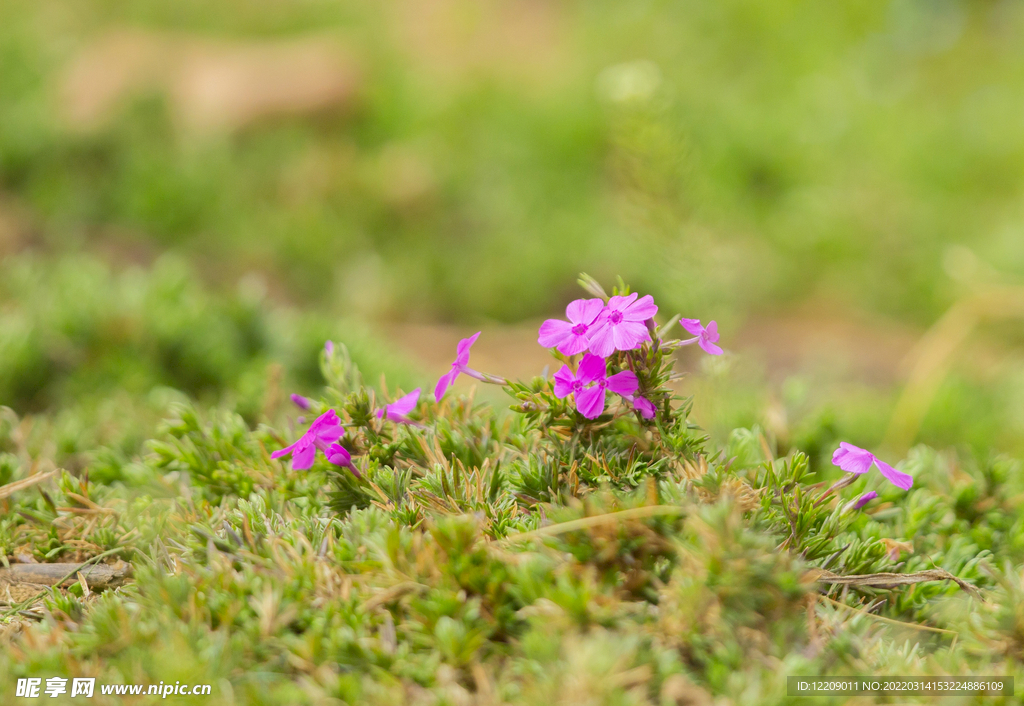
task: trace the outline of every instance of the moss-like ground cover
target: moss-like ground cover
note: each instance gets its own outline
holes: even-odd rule
[[[658,410],[651,420],[610,399],[605,413],[590,420],[554,394],[550,377],[507,383],[513,409],[498,410],[449,393],[438,403],[425,394],[405,425],[373,413],[399,393],[368,386],[343,344],[318,354],[324,382],[304,418],[335,409],[347,431],[341,442],[353,457],[353,469],[331,465],[321,453],[309,470],[296,470],[269,455],[297,438],[305,427],[283,402],[264,406],[255,422],[227,401],[199,405],[184,398],[167,400],[163,420],[139,449],[88,453],[80,465],[5,497],[0,542],[5,562],[128,562],[134,576],[120,587],[93,591],[87,582],[7,601],[0,680],[12,687],[18,677],[95,676],[99,683],[209,683],[208,703],[636,704],[785,703],[787,675],[1020,675],[1024,483],[1016,459],[964,456],[917,447],[899,466],[915,478],[911,491],[896,488],[875,471],[853,477],[796,449],[782,449],[760,429],[738,429],[725,445],[714,445],[688,417],[689,401],[671,394],[676,340],[668,320],[642,348],[609,356],[610,369],[635,370],[641,391]],[[0,424],[0,464],[8,482],[30,477],[53,454],[51,414],[20,418],[5,409]],[[957,578],[896,585],[841,577],[889,573],[912,577],[936,569]],[[855,501],[868,489],[880,496],[859,508]],[[122,703],[129,697],[96,695],[96,703]],[[167,702],[196,703],[201,697],[170,696]]]

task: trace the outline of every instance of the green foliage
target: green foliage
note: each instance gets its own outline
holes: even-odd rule
[[[165,256],[150,271],[130,270],[116,275],[98,260],[76,256],[49,266],[23,257],[6,260],[0,270],[0,402],[21,412],[51,407],[67,407],[120,390],[138,396],[160,387],[173,388],[199,399],[225,400],[252,422],[290,385],[308,391],[321,383],[318,362],[324,341],[346,331],[345,340],[361,365],[374,377],[393,363],[358,331],[321,317],[298,315],[269,307],[257,288],[240,286],[237,293],[216,293],[197,283],[195,272],[180,259]]]
[[[316,1],[266,10],[243,0],[168,8],[155,0],[124,4],[92,0],[61,24],[45,21],[61,5],[53,0],[9,0],[0,11],[0,117],[0,185],[39,216],[41,242],[57,251],[84,241],[134,251],[173,246],[235,276],[271,266],[294,293],[375,313],[516,320],[545,312],[581,262],[601,277],[620,272],[674,307],[691,309],[712,301],[746,311],[857,283],[859,301],[870,309],[929,322],[967,285],[991,281],[990,268],[1024,273],[1016,207],[1023,142],[1012,118],[1022,95],[1015,78],[1024,24],[1016,5],[913,0],[867,6],[847,0],[829,12],[760,0],[631,7],[609,2],[558,6],[534,18],[527,9],[470,11],[458,5],[432,19],[440,25],[411,40],[403,29],[426,21],[410,9]],[[125,97],[105,127],[83,134],[65,127],[54,104],[70,62],[106,29],[126,27],[218,41],[294,39],[311,33],[342,37],[358,53],[367,86],[356,110],[305,119],[265,120],[234,135],[194,135],[177,127],[175,99],[146,91]],[[46,376],[28,330],[17,345],[28,392]]]
[[[0,520],[0,547],[5,561],[83,561],[114,549],[107,562],[131,561],[133,580],[115,591],[75,585],[48,593],[31,611],[3,615],[24,633],[0,659],[0,678],[88,672],[111,684],[128,681],[208,683],[239,701],[270,704],[407,703],[409,694],[440,703],[709,703],[783,703],[787,674],[1019,674],[1023,663],[1020,570],[1024,557],[1024,489],[1015,459],[914,449],[902,466],[916,478],[909,493],[890,486],[875,471],[859,477],[817,466],[798,448],[780,457],[762,428],[736,429],[719,448],[689,418],[691,402],[671,393],[674,342],[663,327],[641,349],[609,358],[609,372],[635,369],[643,394],[657,403],[651,420],[611,397],[603,415],[588,420],[554,394],[550,378],[507,384],[514,415],[462,398],[420,399],[407,424],[380,418],[381,393],[367,386],[347,345],[322,350],[318,361],[328,384],[304,417],[334,409],[344,423],[352,467],[331,466],[320,451],[311,469],[298,471],[270,457],[305,429],[281,416],[255,427],[233,407],[178,399],[140,455],[115,445],[87,450],[84,464],[6,499],[11,511]],[[38,433],[10,410],[0,415],[0,461],[13,481],[26,477],[31,448],[56,448],[64,427],[47,421]],[[934,581],[904,586],[832,585],[816,581],[822,569],[838,574],[909,573],[938,567],[982,589],[987,602],[968,597],[952,582]],[[854,502],[868,488],[880,496],[861,510]]]

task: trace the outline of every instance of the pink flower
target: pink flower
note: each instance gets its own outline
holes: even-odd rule
[[[886,479],[896,486],[904,490],[909,490],[913,484],[912,476],[896,469],[882,461],[869,452],[846,442],[840,442],[840,448],[833,453],[833,464],[850,473],[859,474],[867,473],[873,463]]]
[[[325,352],[328,357],[332,357],[334,353],[334,343],[330,340],[326,340],[324,348]]]
[[[482,332],[479,332],[468,338],[460,340],[457,346],[457,355],[456,360],[452,363],[449,371],[441,376],[435,388],[435,398],[439,401],[443,396],[447,390],[454,382],[458,375],[469,370],[467,366],[469,361],[470,349]]]
[[[869,502],[874,499],[878,497],[878,493],[874,491],[870,491],[865,493],[855,502],[854,509],[858,510],[862,508]]]
[[[605,407],[606,389],[628,398],[638,390],[638,380],[632,371],[622,371],[608,378],[606,360],[595,355],[588,354],[583,357],[575,374],[565,364],[554,376],[555,383],[554,390],[556,397],[565,398],[570,394],[574,395],[577,410],[586,418],[593,419],[601,415]]]
[[[344,434],[344,430],[334,409],[326,412],[315,420],[303,436],[294,443],[271,454],[275,459],[288,454],[292,454],[292,469],[297,470],[304,470],[312,467],[317,448],[327,453],[329,444],[336,441]]]
[[[646,341],[651,340],[645,321],[656,315],[658,308],[649,294],[637,300],[637,292],[626,296],[614,296],[610,298],[606,307],[599,318],[590,329],[590,352],[601,357],[607,357],[617,350],[630,350],[638,348]]]
[[[347,467],[351,467],[351,454],[342,446],[338,443],[332,443],[325,452],[329,462],[335,465]]]
[[[381,409],[376,412],[377,417],[382,419],[386,418],[396,422],[408,424],[415,424],[407,416],[416,406],[421,392],[420,388],[416,388],[415,390]]]
[[[472,336],[461,340],[457,346],[457,356],[449,371],[441,376],[435,388],[435,399],[439,401],[460,373],[488,383],[504,385],[508,382],[500,377],[479,372],[468,367],[470,349],[480,335],[480,331]]]
[[[694,336],[694,338],[682,342],[681,345],[687,345],[697,342],[705,352],[714,355],[719,355],[723,354],[723,349],[716,344],[719,339],[719,335],[716,321],[710,321],[706,328],[702,326],[699,319],[688,319],[682,318],[680,322],[684,329]]]
[[[654,404],[645,398],[638,395],[632,401],[635,410],[639,412],[644,419],[653,419],[656,415],[657,410]]]
[[[326,451],[326,455],[330,463],[337,466],[346,467],[358,478],[361,478],[361,474],[357,471],[351,461],[351,453],[338,443],[332,443]]]
[[[309,399],[300,395],[296,394],[291,394],[290,398],[295,405],[304,410],[308,410],[310,408],[311,404]]]
[[[556,347],[563,355],[574,355],[586,351],[589,346],[589,332],[604,309],[603,301],[597,297],[592,299],[580,299],[572,302],[567,306],[566,314],[569,321],[550,319],[544,322],[539,329],[538,343],[546,348]]]

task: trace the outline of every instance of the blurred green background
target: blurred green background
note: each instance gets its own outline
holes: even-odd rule
[[[950,306],[986,288],[1020,282],[1024,265],[1024,5],[1007,1],[906,0],[818,3],[772,0],[573,2],[458,0],[204,2],[5,0],[0,15],[0,403],[22,412],[96,408],[122,394],[127,409],[155,388],[233,404],[253,421],[283,392],[316,388],[316,353],[327,336],[346,341],[372,380],[387,370],[399,384],[427,383],[457,337],[478,327],[523,334],[578,295],[574,277],[582,270],[611,285],[617,275],[657,300],[664,313],[719,320],[726,348],[742,354],[711,361],[687,354],[698,419],[715,433],[758,423],[785,443],[842,435],[867,445],[883,441],[915,342]],[[1024,450],[1024,371],[1019,320],[1010,317],[975,329],[941,381],[916,440]]]

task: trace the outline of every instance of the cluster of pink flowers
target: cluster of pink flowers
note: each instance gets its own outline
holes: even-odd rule
[[[630,403],[646,420],[656,416],[656,405],[642,396],[636,395],[639,385],[636,375],[629,370],[607,376],[607,358],[617,351],[635,350],[651,340],[651,323],[658,309],[650,295],[640,297],[636,292],[628,295],[610,297],[606,305],[600,298],[574,300],[566,308],[567,321],[550,319],[541,324],[537,343],[547,348],[556,348],[560,353],[570,356],[585,354],[575,372],[566,364],[555,374],[555,395],[561,398],[573,395],[578,412],[588,419],[596,418],[605,411],[607,390],[618,394]],[[435,388],[435,398],[439,401],[461,373],[489,383],[506,384],[504,379],[469,368],[470,349],[479,337],[480,332],[458,342],[456,358],[450,368],[439,380]],[[683,326],[695,336],[679,345],[698,343],[710,354],[721,354],[723,350],[714,344],[718,341],[717,325],[713,321],[705,329],[697,319],[684,319]]]
[[[573,394],[578,411],[586,418],[594,419],[604,412],[607,390],[625,397],[631,397],[637,391],[639,384],[636,375],[631,371],[626,370],[607,376],[607,359],[588,353],[584,356],[574,374],[566,364],[554,375],[554,392],[557,397],[564,398]]]
[[[554,395],[561,399],[573,396],[577,411],[586,419],[595,419],[605,412],[608,392],[619,395],[645,419],[653,419],[658,411],[654,403],[639,394],[639,379],[631,369],[608,375],[608,358],[618,351],[636,350],[652,340],[651,334],[655,329],[653,318],[659,310],[650,295],[640,297],[635,293],[624,296],[611,296],[606,304],[602,298],[581,299],[571,302],[566,309],[566,320],[548,319],[539,328],[538,343],[570,357],[581,356],[575,370],[566,363],[554,375]],[[345,431],[335,411],[329,410],[316,419],[296,442],[271,454],[274,459],[291,454],[293,469],[302,470],[312,467],[319,449],[331,464],[349,468],[357,476],[350,453],[339,443]],[[833,463],[849,473],[863,475],[873,466],[889,481],[905,491],[913,486],[912,476],[894,468],[864,449],[842,442],[833,455]],[[477,333],[458,342],[456,358],[435,385],[434,397],[439,402],[460,374],[490,383],[506,385],[506,379],[469,368],[470,350],[481,334]],[[679,323],[693,338],[674,342],[677,347],[697,343],[708,354],[721,355],[717,322],[711,321],[705,326],[697,319],[684,319]],[[421,392],[418,388],[376,411],[378,419],[414,426],[422,426],[408,417],[417,406]],[[870,491],[850,503],[850,507],[859,510],[878,497],[877,491]],[[300,409],[309,410],[313,404],[309,399],[293,393],[291,399]],[[328,340],[325,346],[327,357],[333,356],[334,344]]]
[[[545,321],[540,328],[538,342],[544,347],[556,349],[566,356],[583,355],[575,371],[566,364],[554,375],[554,395],[563,399],[572,394],[578,413],[593,420],[605,412],[608,391],[623,397],[645,419],[654,419],[657,409],[651,401],[638,394],[639,380],[633,371],[625,370],[609,375],[607,358],[617,351],[635,350],[651,340],[653,321],[658,309],[650,295],[641,297],[633,293],[625,296],[611,296],[606,304],[602,298],[582,299],[571,302],[566,309],[567,321],[552,319]],[[312,466],[319,448],[331,463],[353,469],[351,455],[339,442],[345,431],[333,409],[318,417],[298,441],[272,454],[274,459],[291,453],[293,469],[307,469]],[[459,341],[455,359],[447,372],[440,377],[433,393],[439,402],[460,374],[486,382],[507,385],[505,378],[480,372],[469,367],[470,349],[481,335],[477,333]],[[697,319],[682,319],[680,324],[695,337],[678,343],[682,345],[697,343],[708,353],[719,355],[717,324],[713,321],[704,328]],[[417,426],[408,416],[416,407],[421,393],[419,388],[375,412],[379,419]],[[309,399],[296,394],[290,397],[298,407],[307,411],[313,405]],[[329,340],[325,345],[326,356],[333,356],[334,344]]]
[[[576,300],[570,303],[565,311],[569,322],[550,318],[542,324],[539,331],[538,343],[547,348],[555,348],[565,355],[575,355],[587,351],[604,359],[617,350],[632,350],[651,340],[646,321],[654,316],[658,310],[650,294],[638,300],[636,292],[627,296],[612,296],[606,306],[600,298]]]
[[[335,411],[332,408],[317,418],[297,441],[292,444],[272,453],[270,457],[275,459],[290,454],[292,458],[292,468],[296,470],[309,469],[314,463],[317,449],[322,451],[329,461],[337,465],[351,467],[351,458],[349,452],[338,443],[345,431]]]
[[[547,348],[554,348],[564,355],[572,356],[585,353],[575,373],[565,364],[555,375],[555,394],[562,399],[573,394],[577,409],[584,417],[592,419],[603,413],[605,406],[605,391],[610,390],[626,399],[646,420],[656,416],[656,406],[643,396],[635,395],[639,386],[636,375],[628,370],[608,377],[606,358],[618,351],[636,350],[651,339],[651,324],[658,309],[650,295],[638,298],[637,292],[625,296],[611,296],[606,305],[601,298],[582,299],[571,302],[565,311],[568,321],[550,319],[541,324],[537,343]],[[681,324],[695,337],[679,343],[685,346],[696,342],[708,353],[719,355],[724,352],[716,344],[718,340],[717,324],[713,320],[705,329],[698,319],[682,319]]]
[[[353,465],[350,452],[338,442],[346,432],[335,410],[331,409],[318,417],[309,428],[296,442],[272,453],[270,457],[276,459],[290,454],[292,458],[292,469],[297,470],[305,470],[311,468],[315,460],[317,450],[322,451],[329,462],[335,465],[349,468],[354,475],[359,476]],[[385,419],[398,423],[416,426],[420,425],[407,417],[416,407],[421,390],[418,388],[381,409],[377,410],[376,415],[379,419]],[[309,409],[312,401],[298,395],[292,395],[292,399],[301,409]]]

